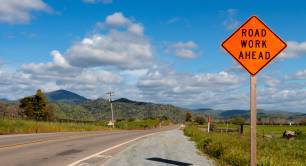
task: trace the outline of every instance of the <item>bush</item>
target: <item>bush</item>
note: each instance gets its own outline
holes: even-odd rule
[[[201,116],[197,116],[196,118],[195,116],[195,122],[201,125],[205,123],[206,121],[206,119],[205,118]]]

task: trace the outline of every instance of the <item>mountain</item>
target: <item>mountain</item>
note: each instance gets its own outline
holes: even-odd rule
[[[248,110],[227,110],[225,111],[220,113],[219,115],[223,118],[230,118],[239,116],[244,118],[248,118],[250,114],[250,111]]]
[[[45,94],[50,102],[56,102],[73,103],[79,103],[87,101],[88,99],[75,93],[65,90],[58,90],[50,92],[45,93]]]
[[[139,105],[143,105],[148,104],[144,102],[134,101],[124,98],[119,98],[121,99],[114,100],[113,103],[126,103]]]
[[[0,101],[4,102],[8,102],[9,100],[5,98],[0,98]]]
[[[106,120],[110,119],[111,115],[110,103],[107,99],[99,98],[94,100],[88,99],[75,93],[65,90],[59,90],[46,93],[45,94],[51,103],[55,104],[59,111],[58,113],[61,119],[89,120],[93,118],[96,120]],[[167,117],[174,121],[179,122],[183,122],[185,119],[186,110],[172,105],[160,104],[130,100],[126,98],[120,98],[112,102],[114,113],[115,119],[127,119],[131,118],[142,119],[148,118]],[[85,115],[87,116],[85,118],[81,117]]]
[[[159,104],[144,102],[134,101],[124,98],[113,101],[113,109],[116,119],[125,119],[134,118],[138,119],[151,118],[155,118],[165,116],[176,122],[182,122],[185,120],[186,110],[172,105],[164,104]],[[85,102],[80,104],[81,106],[85,108],[94,115],[97,119],[109,119],[111,116],[111,112],[109,100],[101,99],[102,98],[94,100],[89,100]]]
[[[194,114],[199,115],[203,115],[207,116],[208,115],[212,116],[216,118],[225,119],[230,119],[236,117],[242,117],[246,119],[248,119],[250,116],[250,111],[248,110],[241,110],[237,109],[231,110],[217,110],[206,108],[202,109],[197,109],[191,110]],[[303,117],[303,113],[295,112],[278,111],[274,110],[275,111],[271,111],[259,109],[257,111],[257,117],[260,118],[276,118],[295,119],[301,117]]]

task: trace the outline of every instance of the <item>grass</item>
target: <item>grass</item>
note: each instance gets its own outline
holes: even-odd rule
[[[257,141],[257,164],[260,166],[306,166],[306,139],[305,135],[306,131],[306,126],[258,126],[257,129],[259,134],[264,130],[266,134],[274,134],[275,138],[271,139],[263,138],[262,135],[258,134]],[[198,149],[207,154],[216,160],[218,165],[222,165],[245,166],[249,165],[250,158],[249,154],[250,146],[249,129],[249,125],[245,129],[245,135],[240,136],[236,133],[217,133],[213,132],[209,133],[203,131],[196,126],[190,125],[184,129],[185,135],[190,136],[192,140],[196,142]],[[292,131],[298,130],[302,132],[302,135],[298,138],[291,140],[281,138],[282,132],[287,129],[294,130]]]
[[[116,127],[117,128],[121,129],[125,129],[129,130],[132,129],[150,129],[158,127],[160,123],[160,120],[156,119],[147,119],[145,120],[131,120],[133,121],[127,120],[123,120],[115,123]],[[162,126],[169,125],[171,122],[167,120],[161,123]]]
[[[13,119],[0,119],[0,135],[9,134],[33,133],[59,132],[74,131],[98,131],[111,129],[107,127],[108,121],[103,121],[88,123],[63,122],[48,122],[27,120]],[[129,130],[134,129],[149,129],[159,127],[160,121],[156,119],[147,119],[145,120],[123,120],[115,123],[117,129],[125,129]],[[161,122],[162,127],[172,123],[168,120]]]
[[[7,134],[29,133],[35,133],[54,132],[75,131],[92,131],[107,130],[107,128],[101,125],[96,124],[92,123],[70,123],[64,122],[66,123],[52,122],[39,122],[28,120],[21,120],[15,119],[17,120],[5,119],[1,119],[0,122],[0,135]]]

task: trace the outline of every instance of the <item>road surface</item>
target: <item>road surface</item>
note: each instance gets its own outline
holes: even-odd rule
[[[175,128],[177,126],[166,127],[166,128],[150,130],[117,131],[91,132],[77,132],[57,133],[35,134],[11,135],[6,135],[0,136],[0,165],[11,166],[65,166],[70,164],[70,166],[76,165],[80,166],[81,165],[100,165],[106,161],[109,157],[114,155],[124,148],[131,144],[133,140],[142,138],[150,134]],[[88,159],[85,157],[92,156]],[[116,147],[116,145],[120,145],[120,147]]]
[[[165,165],[174,166],[212,166],[213,162],[205,157],[207,156],[200,155],[193,142],[189,141],[189,138],[185,137],[180,130],[176,129],[156,134],[150,137],[143,139],[132,145],[127,148],[113,157],[106,161],[103,166],[167,166]]]

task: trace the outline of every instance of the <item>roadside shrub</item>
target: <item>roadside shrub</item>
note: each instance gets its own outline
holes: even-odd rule
[[[128,122],[132,122],[136,120],[135,118],[130,118],[129,117]]]
[[[195,122],[201,125],[205,123],[206,121],[206,119],[205,118],[201,116],[197,116],[196,118],[195,116]]]
[[[218,159],[220,159],[224,153],[224,145],[223,147],[222,143],[217,142],[219,143],[214,143],[208,144],[205,150],[207,154],[208,154]]]

